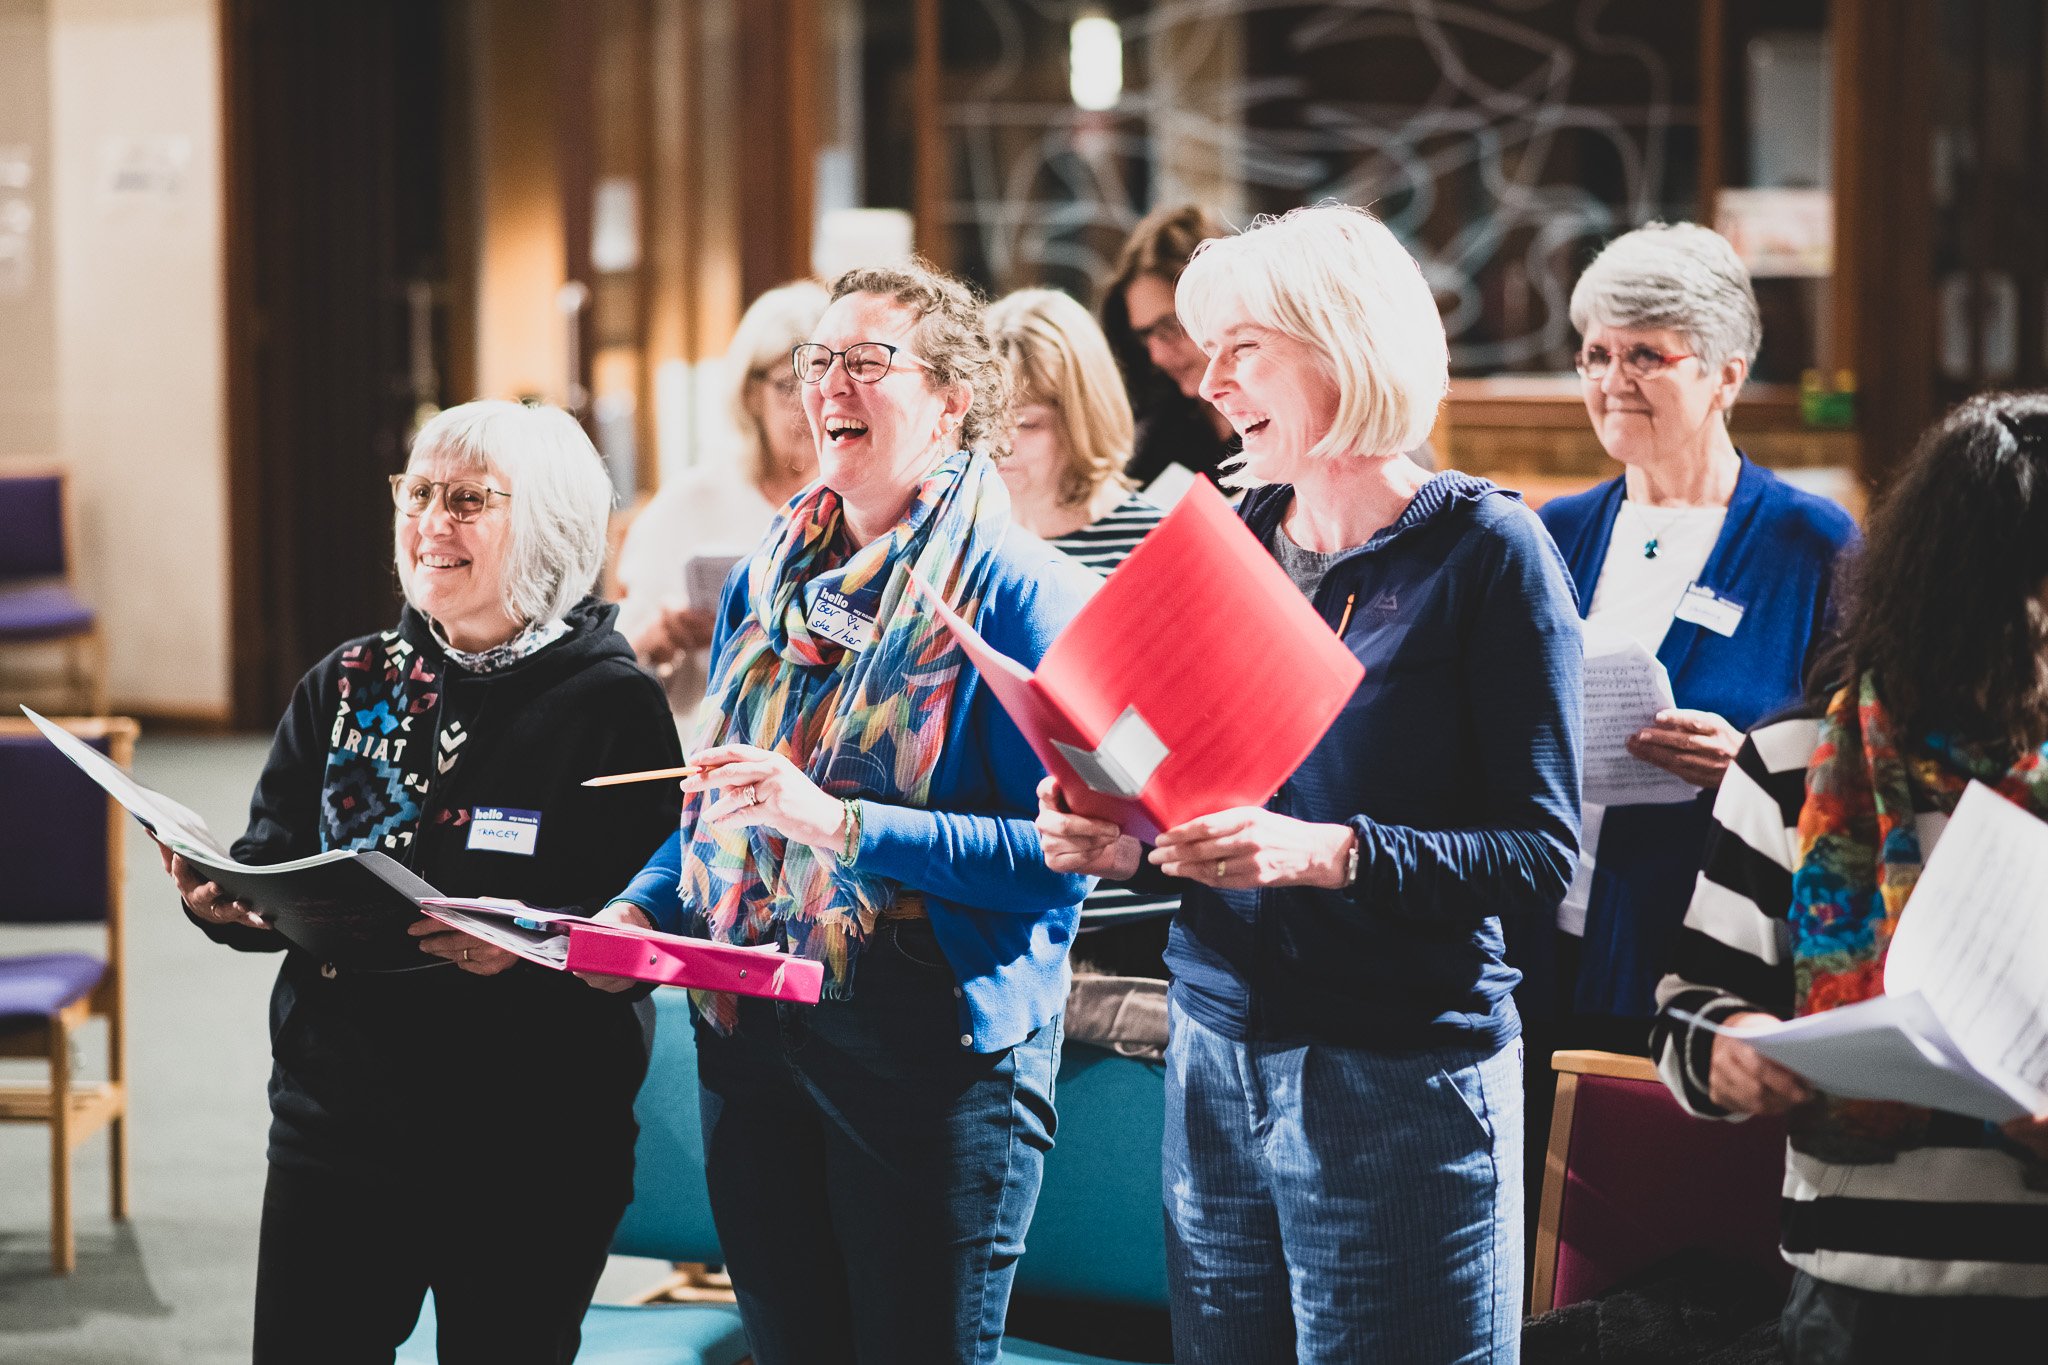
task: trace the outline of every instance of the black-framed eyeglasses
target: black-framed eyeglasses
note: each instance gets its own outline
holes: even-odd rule
[[[925,363],[898,347],[888,343],[867,341],[854,344],[843,350],[836,350],[819,343],[800,343],[791,350],[795,375],[802,383],[815,385],[824,381],[835,360],[842,361],[849,378],[861,383],[877,383],[892,369],[899,355],[908,364],[922,367]]]
[[[487,509],[492,498],[509,499],[512,495],[479,482],[467,480],[431,480],[422,475],[402,473],[390,476],[394,507],[408,519],[420,516],[429,511],[438,493],[452,521],[463,523],[473,522]]]
[[[1655,377],[1682,359],[1691,358],[1691,353],[1665,353],[1647,344],[1639,344],[1627,348],[1617,356],[1605,347],[1597,345],[1584,346],[1574,357],[1574,368],[1584,380],[1601,380],[1618,360],[1623,376],[1635,382]]]

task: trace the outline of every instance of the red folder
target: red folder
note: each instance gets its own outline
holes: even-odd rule
[[[1113,821],[1144,841],[1193,818],[1238,806],[1265,804],[1306,757],[1364,678],[1364,668],[1210,484],[1200,480],[1113,573],[1049,648],[1035,673],[996,650],[922,582],[915,579],[1077,812]]]

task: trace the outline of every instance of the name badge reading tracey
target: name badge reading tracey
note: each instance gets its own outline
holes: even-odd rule
[[[859,611],[846,596],[834,590],[827,588],[822,590],[807,612],[806,625],[813,634],[856,651],[864,650],[874,640],[875,624],[874,618]]]
[[[531,856],[536,853],[541,812],[480,806],[473,808],[467,849],[494,851]]]
[[[1718,595],[1710,588],[1695,583],[1688,586],[1675,614],[1677,619],[1699,625],[1724,637],[1732,637],[1744,616],[1745,608],[1740,604]]]

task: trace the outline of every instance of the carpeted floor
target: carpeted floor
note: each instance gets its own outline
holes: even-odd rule
[[[268,1057],[266,1006],[275,960],[224,951],[195,932],[178,912],[150,841],[131,825],[128,839],[132,1220],[118,1225],[107,1217],[107,1139],[96,1135],[75,1156],[78,1271],[65,1279],[51,1275],[48,1257],[48,1129],[40,1125],[0,1125],[0,1360],[13,1365],[226,1365],[247,1360],[258,1216],[263,1183]],[[223,839],[239,833],[268,739],[144,738],[138,748],[137,777],[198,811]],[[91,947],[103,941],[96,929],[0,927],[0,953]],[[613,1299],[659,1275],[654,1263],[616,1260],[599,1296]],[[105,1037],[95,1024],[80,1053],[85,1077],[104,1075]],[[0,1078],[39,1076],[44,1067],[4,1061]]]

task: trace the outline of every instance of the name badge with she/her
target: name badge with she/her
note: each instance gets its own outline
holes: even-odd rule
[[[1716,594],[1713,589],[1695,582],[1689,585],[1675,613],[1676,619],[1699,625],[1724,637],[1732,637],[1744,616],[1745,606]]]
[[[875,621],[873,616],[860,610],[849,597],[829,588],[821,590],[806,614],[806,625],[813,634],[855,651],[864,650],[875,638]]]
[[[473,808],[467,849],[493,851],[531,856],[536,853],[541,812],[480,806]]]

